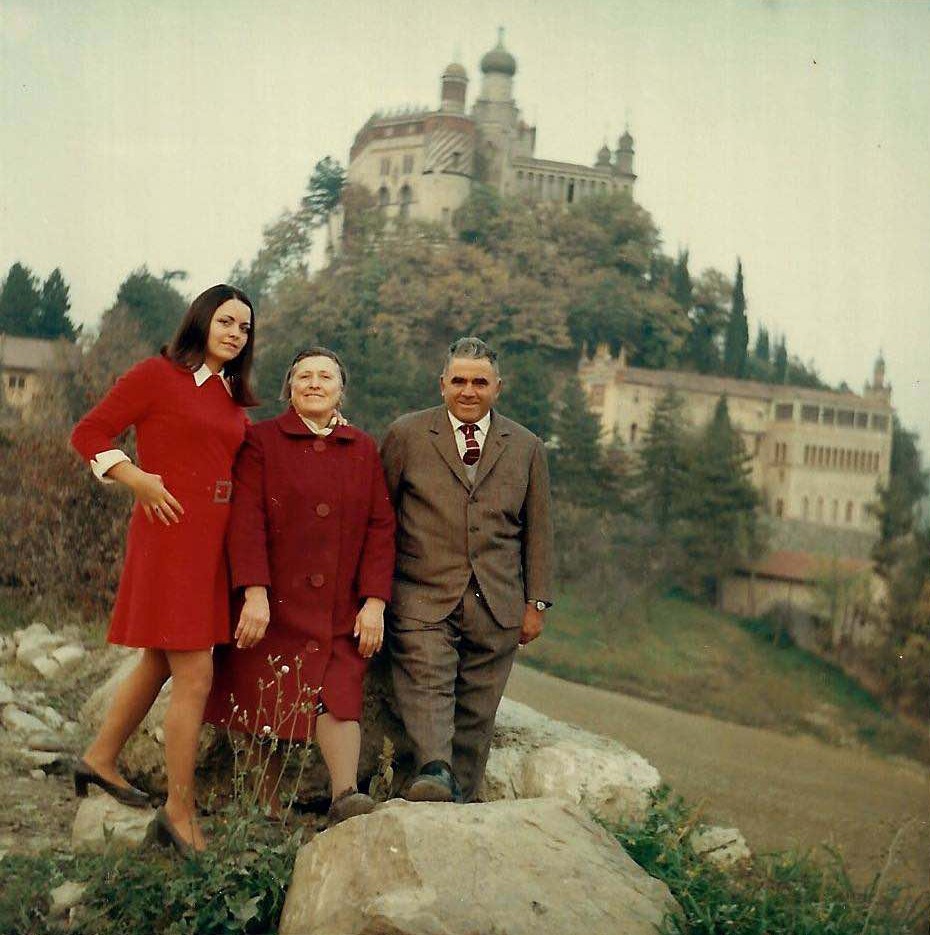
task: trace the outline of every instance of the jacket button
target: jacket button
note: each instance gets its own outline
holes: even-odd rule
[[[318,439],[313,442],[312,447],[314,451],[318,452],[322,452],[326,450],[326,444],[322,439]]]
[[[318,651],[318,645],[316,641],[312,640],[308,640],[305,646],[305,650],[310,653]]]
[[[324,575],[319,573],[315,573],[310,576],[310,582],[313,587],[317,588],[322,587],[325,581]]]
[[[326,503],[319,503],[316,508],[316,514],[321,517],[325,517],[329,515],[331,511],[331,507]]]

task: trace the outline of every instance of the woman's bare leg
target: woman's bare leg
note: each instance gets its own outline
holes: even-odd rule
[[[358,766],[360,751],[360,727],[357,721],[339,720],[328,712],[318,717],[316,723],[316,740],[330,774],[333,800],[345,790],[356,787]]]
[[[212,683],[213,661],[209,650],[191,651],[167,651],[167,657],[172,677],[171,697],[164,719],[166,762],[168,778],[168,796],[165,808],[168,817],[178,834],[197,849],[205,848],[205,841],[197,823],[194,796],[194,779],[198,742],[204,710]]]
[[[129,785],[117,770],[117,759],[125,744],[149,711],[170,673],[167,659],[163,651],[154,649],[144,649],[137,665],[117,689],[98,732],[83,756],[84,761],[102,777],[120,787],[128,789]]]

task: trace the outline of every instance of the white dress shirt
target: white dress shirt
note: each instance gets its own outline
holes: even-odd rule
[[[456,443],[460,456],[463,457],[466,450],[466,439],[464,433],[460,430],[460,426],[466,424],[458,419],[447,409],[448,417],[453,427],[453,431]],[[491,421],[491,412],[489,411],[482,419],[475,423],[475,439],[479,445],[479,449],[483,450],[483,447]]]
[[[111,449],[96,454],[90,462],[90,466],[95,476],[104,484],[116,483],[113,479],[105,476],[115,465],[132,460],[120,449]],[[193,381],[198,388],[204,385],[209,378],[215,374],[204,362],[197,370],[192,372]],[[222,369],[217,374],[227,392],[231,395],[231,391]]]

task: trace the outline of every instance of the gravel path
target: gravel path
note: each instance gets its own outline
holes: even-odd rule
[[[882,869],[898,829],[904,828],[896,843],[888,879],[926,890],[930,877],[930,773],[919,764],[910,761],[885,759],[865,750],[832,747],[808,736],[788,736],[679,711],[639,699],[558,679],[522,666],[516,666],[505,694],[547,715],[621,741],[651,762],[669,785],[691,803],[703,802],[703,814],[709,823],[739,826],[754,852],[814,847],[827,841],[844,853],[854,879],[861,885]]]

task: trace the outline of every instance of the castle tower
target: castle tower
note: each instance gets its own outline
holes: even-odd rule
[[[616,151],[616,163],[614,168],[615,174],[620,175],[628,176],[635,179],[635,175],[633,171],[634,143],[633,138],[627,128],[618,140],[618,147]]]
[[[441,80],[441,101],[440,110],[445,113],[464,114],[468,81],[467,72],[461,64],[455,63],[450,63],[443,72]]]
[[[503,46],[503,29],[500,28],[497,46],[485,54],[481,60],[482,82],[480,95],[473,106],[473,116],[479,129],[480,139],[476,169],[478,179],[503,189],[515,141],[520,137],[519,112],[513,99],[513,78],[516,72],[516,60]]]
[[[886,364],[882,353],[880,352],[874,364],[872,384],[866,383],[864,389],[864,395],[866,398],[881,399],[890,404],[892,386],[885,383],[885,370]]]
[[[506,103],[513,104],[513,78],[516,72],[516,62],[514,57],[505,50],[503,43],[503,28],[500,27],[497,46],[483,56],[480,65],[483,77],[481,92],[481,99],[489,102]]]
[[[598,152],[597,157],[596,166],[602,168],[609,168],[611,165],[611,152],[605,141],[605,143]]]

